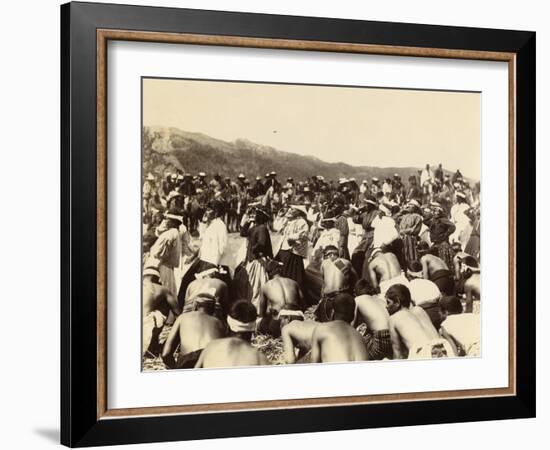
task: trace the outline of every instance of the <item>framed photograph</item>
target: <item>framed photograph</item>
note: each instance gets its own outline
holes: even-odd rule
[[[61,442],[72,447],[535,417],[535,32],[70,2],[61,7],[62,355]]]

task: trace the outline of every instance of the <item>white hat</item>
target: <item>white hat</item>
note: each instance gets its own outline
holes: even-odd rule
[[[204,172],[199,172],[199,177],[205,177],[206,175],[206,173]]]
[[[242,173],[241,172],[238,176],[239,179],[243,179],[246,178],[244,174]]]
[[[372,177],[372,181],[378,182],[380,180],[376,177]]]
[[[181,216],[174,214],[169,213],[165,213],[164,216],[164,218],[169,219],[176,220],[182,223],[183,223],[183,216]]]
[[[143,271],[143,276],[155,276],[160,278],[160,273],[158,269],[154,267],[145,267]]]
[[[431,281],[424,279],[415,279],[410,281],[409,286],[411,297],[414,302],[417,306],[427,303],[437,301],[441,297],[441,293],[439,289],[436,284]]]
[[[465,194],[466,193],[460,192],[462,191],[457,191],[456,194],[456,196],[462,198],[462,199],[466,199],[467,198]]]
[[[367,184],[367,180],[363,179],[365,180],[362,180],[362,184]]]
[[[154,175],[149,172],[146,178],[146,180],[152,181],[156,180],[155,179]]]
[[[348,180],[352,182],[356,181],[356,179],[352,177],[353,178],[351,178]]]
[[[419,202],[415,199],[410,199],[412,200],[409,200],[407,204],[410,205],[420,208],[421,206]]]
[[[348,182],[349,181],[345,178],[340,178],[339,180],[339,184],[344,184]]]

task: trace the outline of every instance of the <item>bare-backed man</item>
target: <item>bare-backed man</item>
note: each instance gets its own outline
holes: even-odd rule
[[[281,263],[272,259],[267,265],[267,269],[270,280],[263,285],[260,292],[259,309],[260,321],[258,322],[257,331],[262,334],[269,334],[275,337],[280,337],[281,324],[279,322],[279,314],[282,309],[290,309],[302,311],[304,303],[301,290],[297,282],[292,279],[280,276]]]
[[[370,282],[374,289],[379,290],[382,296],[384,295],[390,286],[397,284],[407,285],[408,281],[402,271],[399,261],[395,255],[384,248],[380,248],[374,249],[371,255],[368,265],[368,273]]]
[[[263,353],[250,344],[251,339],[256,326],[257,313],[256,309],[252,303],[246,300],[239,300],[231,305],[227,318],[227,322],[230,332],[230,337],[228,337],[211,341],[202,352],[195,366],[197,368],[214,368],[244,366],[265,365],[269,364],[267,359]]]
[[[408,359],[446,357],[454,356],[453,350],[448,342],[440,337],[426,312],[421,307],[413,307],[409,290],[406,286],[398,284],[390,287],[386,293],[387,307],[390,315],[389,326],[394,359]]]
[[[354,320],[355,310],[355,302],[353,296],[346,294],[338,294],[335,298],[333,303],[334,311],[334,317],[332,321],[319,324],[313,331],[311,349],[311,362],[336,362],[363,361],[367,360],[367,352],[362,335],[349,324]]]
[[[422,269],[423,278],[431,281],[436,284],[442,294],[447,295],[454,295],[455,291],[455,285],[453,275],[446,263],[440,258],[430,253],[430,249],[427,243],[424,242],[419,244],[418,252]]]
[[[391,339],[389,329],[389,314],[386,307],[386,301],[378,296],[375,291],[367,280],[361,279],[355,284],[355,301],[357,309],[355,325],[356,326],[362,323],[366,324],[367,330],[365,335],[366,347],[369,360],[381,360],[385,358],[392,359],[393,353]]]
[[[195,275],[195,280],[190,283],[187,289],[183,306],[183,313],[191,312],[195,310],[194,299],[199,297],[202,294],[207,294],[213,296],[216,300],[214,315],[222,320],[227,313],[229,307],[229,303],[228,287],[226,283],[220,279],[220,268],[210,268]]]
[[[321,299],[315,313],[316,318],[321,322],[326,322],[332,320],[333,316],[333,305],[335,297],[341,293],[351,293],[354,285],[357,279],[357,276],[351,262],[340,257],[338,248],[333,245],[327,245],[323,251],[323,261],[320,268],[323,279],[322,292]]]
[[[220,320],[213,316],[215,310],[216,300],[214,297],[203,294],[199,297],[194,299],[195,311],[182,314],[177,318],[172,327],[163,348],[162,358],[166,366],[171,369],[193,368],[198,360],[202,351],[212,340],[221,338],[225,336],[225,326]],[[173,356],[179,343],[179,351],[176,358]]]
[[[167,288],[162,285],[160,279],[160,272],[155,268],[150,267],[143,270],[143,295],[142,314],[143,324],[142,350],[144,354],[148,350],[155,354],[160,353],[160,345],[158,341],[158,337],[166,320],[171,312],[176,316],[180,314],[181,310],[178,305],[175,295]]]

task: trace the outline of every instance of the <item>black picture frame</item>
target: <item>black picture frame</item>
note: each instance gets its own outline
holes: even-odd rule
[[[535,417],[535,213],[535,33],[531,32],[350,20],[87,3],[76,3],[61,5],[61,303],[61,444],[73,447],[307,432]],[[97,217],[96,58],[98,29],[131,30],[365,44],[410,47],[508,52],[516,54],[516,124],[515,133],[516,155],[516,260],[523,263],[516,266],[516,292],[521,293],[516,306],[516,395],[509,396],[299,408],[220,413],[147,416],[110,419],[97,416],[97,383],[98,337],[96,325],[97,313]]]

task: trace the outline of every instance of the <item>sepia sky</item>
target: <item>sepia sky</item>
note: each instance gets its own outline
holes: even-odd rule
[[[154,79],[143,79],[143,126],[175,127],[186,131],[199,132],[227,141],[243,138],[284,151],[313,156],[329,162],[341,161],[357,166],[400,167],[442,163],[444,168],[455,171],[458,167],[465,176],[480,180],[480,94],[472,93],[291,85],[252,83]]]

